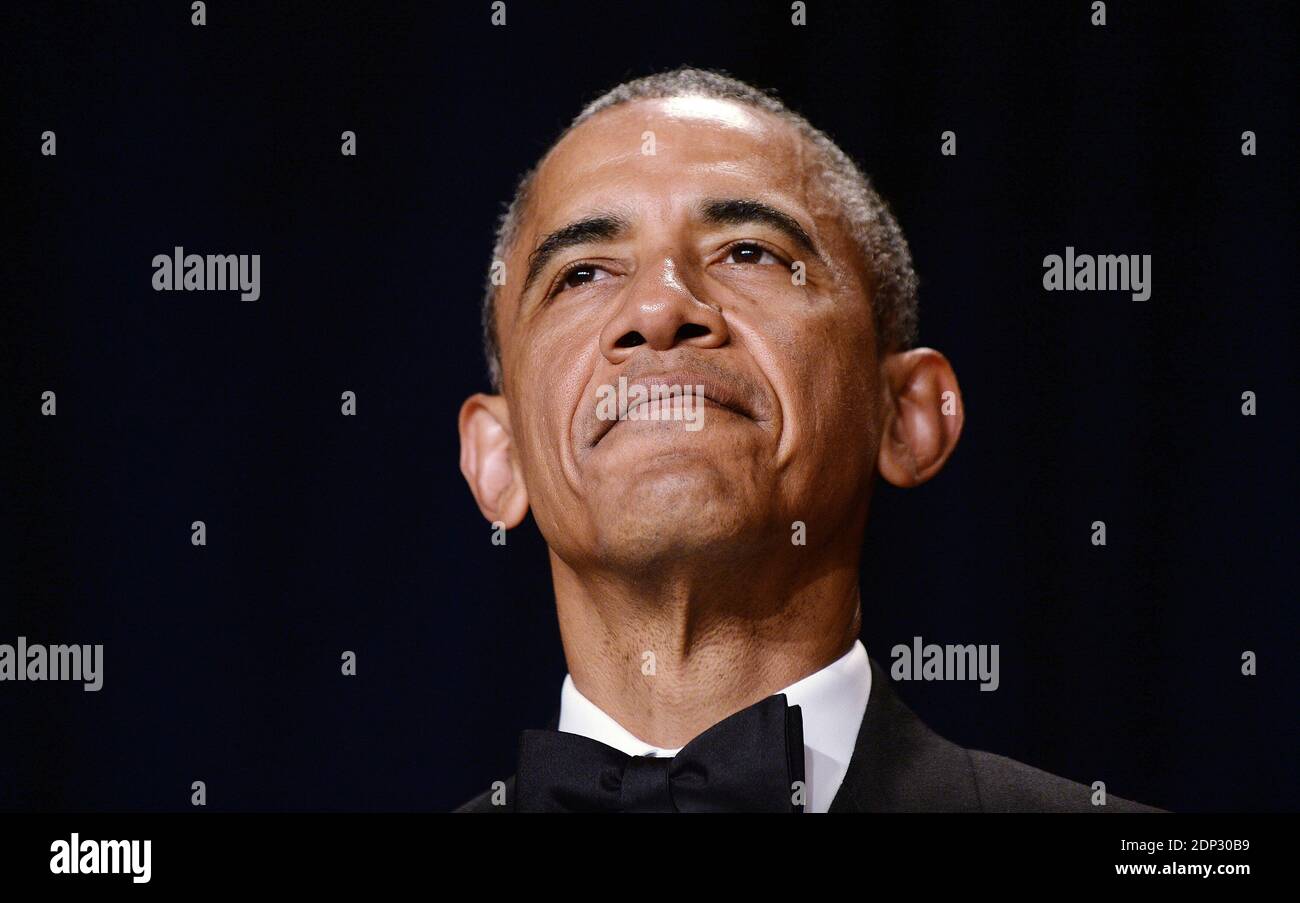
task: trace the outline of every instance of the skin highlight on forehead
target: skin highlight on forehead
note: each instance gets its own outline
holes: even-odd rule
[[[660,101],[663,112],[669,116],[684,119],[711,120],[720,125],[740,129],[754,128],[758,113],[733,102],[709,97],[687,96],[665,98]]]
[[[561,218],[564,199],[583,196],[583,188],[606,172],[616,172],[629,163],[651,167],[662,161],[664,166],[679,166],[683,157],[690,157],[689,167],[753,177],[758,169],[768,168],[773,176],[788,169],[786,162],[797,141],[791,130],[775,118],[733,102],[704,98],[685,97],[635,101],[602,112],[575,128],[552,149],[539,169],[535,195],[529,209],[530,217],[542,209]],[[689,146],[676,148],[668,134],[680,127],[689,128]],[[655,155],[643,153],[646,131],[654,134]]]

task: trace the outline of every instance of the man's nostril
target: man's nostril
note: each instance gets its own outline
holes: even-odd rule
[[[694,338],[708,335],[710,331],[707,327],[702,324],[694,323],[685,323],[677,329],[676,342],[682,342]]]
[[[617,340],[614,347],[621,348],[630,348],[645,344],[646,342],[645,338],[637,331],[629,331]]]

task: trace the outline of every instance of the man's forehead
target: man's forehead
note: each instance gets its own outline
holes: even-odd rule
[[[679,188],[696,176],[722,184],[733,182],[738,188],[759,178],[768,187],[797,191],[804,184],[802,139],[790,125],[770,114],[736,102],[704,97],[675,97],[631,102],[600,112],[568,133],[544,159],[533,184],[528,220],[540,230],[590,206],[621,207],[649,178]]]

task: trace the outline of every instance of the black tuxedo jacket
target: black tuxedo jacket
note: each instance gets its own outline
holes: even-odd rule
[[[1092,806],[1092,788],[995,754],[962,748],[933,732],[895,694],[888,676],[873,659],[871,692],[847,773],[831,804],[829,812],[1153,812],[1162,811],[1108,794],[1105,806]],[[513,812],[514,778],[507,781],[504,806],[493,806],[489,790],[462,806],[456,812]],[[558,714],[549,727],[556,730]]]

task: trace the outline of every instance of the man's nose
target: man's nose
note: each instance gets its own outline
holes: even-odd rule
[[[608,361],[618,364],[627,360],[638,346],[647,346],[656,351],[667,351],[681,345],[704,349],[720,347],[728,342],[729,336],[724,318],[718,309],[700,299],[682,279],[673,261],[667,260],[650,272],[644,272],[635,277],[613,317],[607,322],[600,335],[601,350]]]

